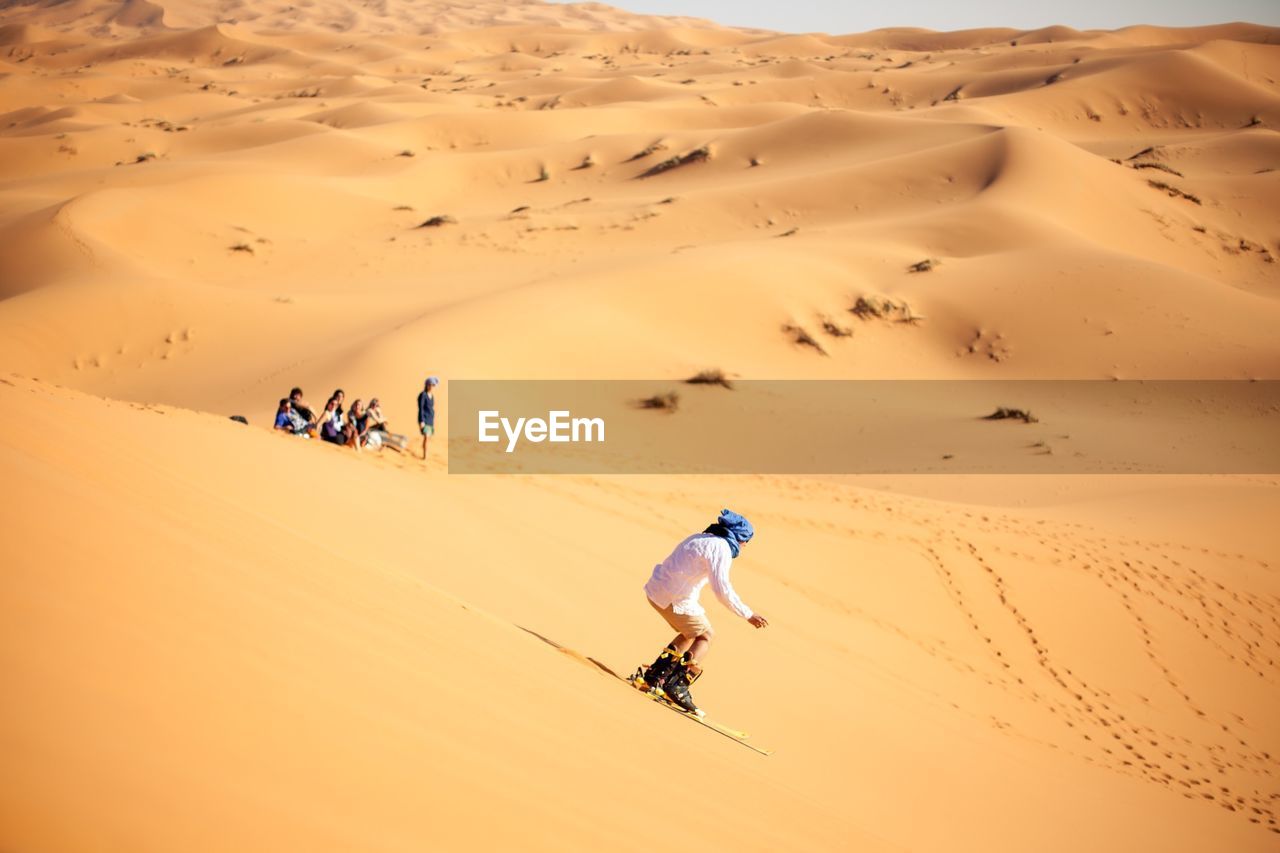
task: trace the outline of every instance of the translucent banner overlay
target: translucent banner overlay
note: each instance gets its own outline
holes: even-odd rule
[[[669,381],[552,381],[454,380],[449,383],[449,473],[598,474],[713,473],[802,474],[1149,474],[1280,474],[1280,382],[1221,380],[1136,381],[982,380],[732,381],[730,386]]]

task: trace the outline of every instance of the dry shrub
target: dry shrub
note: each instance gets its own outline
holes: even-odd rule
[[[1171,185],[1161,181],[1149,180],[1148,183],[1151,187],[1166,192],[1169,196],[1183,198],[1198,205],[1202,205],[1201,199],[1194,195],[1181,190]]]
[[[1037,423],[1039,419],[1033,415],[1030,411],[1018,408],[1003,407],[999,407],[989,415],[983,417],[987,420],[997,420],[1014,419],[1023,421],[1025,423]]]
[[[822,321],[823,330],[828,334],[834,337],[848,337],[852,336],[853,332],[851,328],[839,326],[834,321],[829,318],[824,318]]]
[[[731,381],[721,369],[706,369],[685,380],[687,384],[716,385],[732,390],[733,386]]]
[[[1157,162],[1140,162],[1133,164],[1133,169],[1156,169],[1183,178],[1183,174],[1175,169],[1165,164]]]
[[[825,349],[818,340],[813,337],[807,330],[797,325],[788,324],[783,326],[782,330],[792,336],[794,343],[803,346],[807,346],[814,349],[820,354],[825,356],[828,355]]]
[[[652,143],[624,162],[631,162],[642,159],[660,151],[666,150],[666,144],[660,140]]]
[[[910,305],[905,301],[896,301],[886,297],[872,296],[859,296],[850,311],[863,320],[878,319],[895,322],[914,324],[919,322],[924,318],[914,312]]]
[[[636,402],[637,407],[642,409],[661,410],[671,412],[678,410],[679,394],[673,391],[654,395],[646,398],[641,399]]]
[[[710,147],[705,145],[684,154],[672,157],[655,165],[643,173],[638,177],[643,178],[652,177],[692,163],[705,162],[711,158]]]

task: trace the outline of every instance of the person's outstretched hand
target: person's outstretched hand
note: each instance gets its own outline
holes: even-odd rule
[[[768,620],[760,614],[755,614],[748,619],[749,623],[756,628],[763,628],[768,626]]]

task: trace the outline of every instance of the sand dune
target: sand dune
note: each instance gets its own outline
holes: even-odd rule
[[[973,845],[1065,850],[1076,845],[1262,849],[1270,823],[1276,606],[1273,564],[1222,541],[1166,534],[1164,517],[1109,532],[1099,521],[1112,507],[1056,513],[971,508],[795,480],[443,479],[424,492],[420,473],[394,459],[371,461],[169,407],[104,401],[26,380],[5,380],[0,397],[29,414],[4,426],[2,452],[29,489],[6,495],[5,516],[24,529],[5,594],[19,608],[5,626],[6,669],[26,701],[5,711],[6,753],[18,757],[2,801],[11,844],[83,847],[88,825],[124,843],[143,838],[161,846],[411,847],[425,833],[444,846],[505,844],[534,824],[524,843],[557,850],[596,842],[629,849],[649,843],[617,830],[633,815],[669,802],[670,759],[697,770],[715,795],[681,825],[690,842],[764,849],[798,842],[822,848]],[[704,503],[728,492],[773,530],[739,584],[785,627],[770,639],[730,624],[704,699],[778,752],[767,760],[646,704],[599,668],[627,669],[653,627],[643,610],[603,605],[637,596],[632,551],[657,551]],[[335,520],[330,490],[305,486],[322,482],[374,488],[381,500],[354,504]],[[1235,503],[1274,513],[1275,482],[1240,484]],[[791,671],[785,703],[758,684],[760,672]],[[494,539],[494,505],[526,508]],[[534,573],[512,570],[543,549],[557,554]],[[583,589],[596,608],[560,594],[565,585]],[[1064,801],[1074,810],[1072,833],[1059,826]],[[76,537],[62,536],[67,516],[81,520]],[[1079,631],[1079,610],[1089,610],[1091,631]],[[400,537],[426,519],[422,536]]]
[[[742,378],[1280,378],[1276,213],[1280,212],[1280,30],[1242,23],[1192,28],[889,30],[847,35],[773,33],[634,14],[598,4],[216,0],[37,1],[0,11],[0,469],[5,475],[2,675],[15,700],[0,711],[2,849],[653,849],[642,817],[672,812],[673,791],[697,788],[702,803],[677,814],[680,844],[710,850],[1264,850],[1276,844],[1280,630],[1275,477],[448,477],[444,421],[430,458],[352,453],[267,432],[276,400],[291,386],[381,398],[393,426],[411,432],[422,378],[681,378],[711,367]],[[724,504],[748,513],[762,532],[734,576],[773,625],[759,634],[712,609],[720,636],[698,699],[775,753],[766,758],[648,703],[617,681],[666,639],[638,590],[654,561]],[[852,314],[859,298],[892,299],[900,317]]]

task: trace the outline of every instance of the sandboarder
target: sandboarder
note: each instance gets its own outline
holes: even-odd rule
[[[637,672],[634,682],[637,687],[661,695],[688,713],[703,716],[689,693],[690,684],[702,673],[700,662],[705,656],[715,634],[699,601],[701,589],[709,583],[716,596],[726,607],[758,629],[768,626],[767,619],[746,606],[734,591],[729,578],[731,563],[754,534],[753,527],[745,517],[726,509],[705,531],[686,537],[654,571],[644,588],[650,604],[678,633],[649,667]]]

